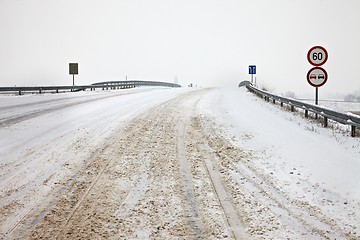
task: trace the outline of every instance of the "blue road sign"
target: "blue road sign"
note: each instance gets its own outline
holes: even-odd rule
[[[256,65],[249,65],[249,74],[256,74]]]

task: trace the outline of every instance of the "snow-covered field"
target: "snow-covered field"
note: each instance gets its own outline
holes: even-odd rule
[[[243,89],[195,89],[139,88],[127,90],[16,96],[0,96],[0,239],[236,239],[360,239],[360,139],[350,137],[339,128],[322,128],[320,124],[284,110],[260,99]]]

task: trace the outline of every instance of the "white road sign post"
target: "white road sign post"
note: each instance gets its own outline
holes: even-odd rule
[[[328,76],[328,75],[324,68],[318,67],[324,64],[327,60],[328,59],[328,55],[327,51],[324,47],[320,46],[314,46],[308,51],[307,56],[308,61],[311,65],[315,66],[308,71],[307,76],[307,80],[308,82],[311,86],[315,87],[315,104],[318,105],[318,88],[322,86],[327,82]]]
[[[251,82],[253,85],[253,75],[256,74],[256,65],[249,65],[249,73],[251,76]]]

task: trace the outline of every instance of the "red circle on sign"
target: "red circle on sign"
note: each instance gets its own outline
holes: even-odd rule
[[[320,66],[324,64],[327,60],[328,59],[328,55],[327,51],[324,47],[320,46],[315,46],[313,47],[308,51],[307,58],[310,64],[316,66]],[[318,63],[314,62],[315,60],[312,59],[311,54],[314,50],[315,50],[318,49],[323,52],[325,56],[324,57],[322,61]]]
[[[324,68],[319,67],[315,67],[311,69],[310,69],[307,74],[307,80],[310,85],[314,87],[319,87],[323,86],[327,81],[328,77],[328,75]]]

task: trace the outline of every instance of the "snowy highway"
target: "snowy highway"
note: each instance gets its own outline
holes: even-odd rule
[[[0,239],[360,239],[360,139],[350,138],[338,127],[324,129],[317,123],[267,103],[241,88],[227,89],[199,89],[140,88],[127,90],[17,96],[0,96]]]

